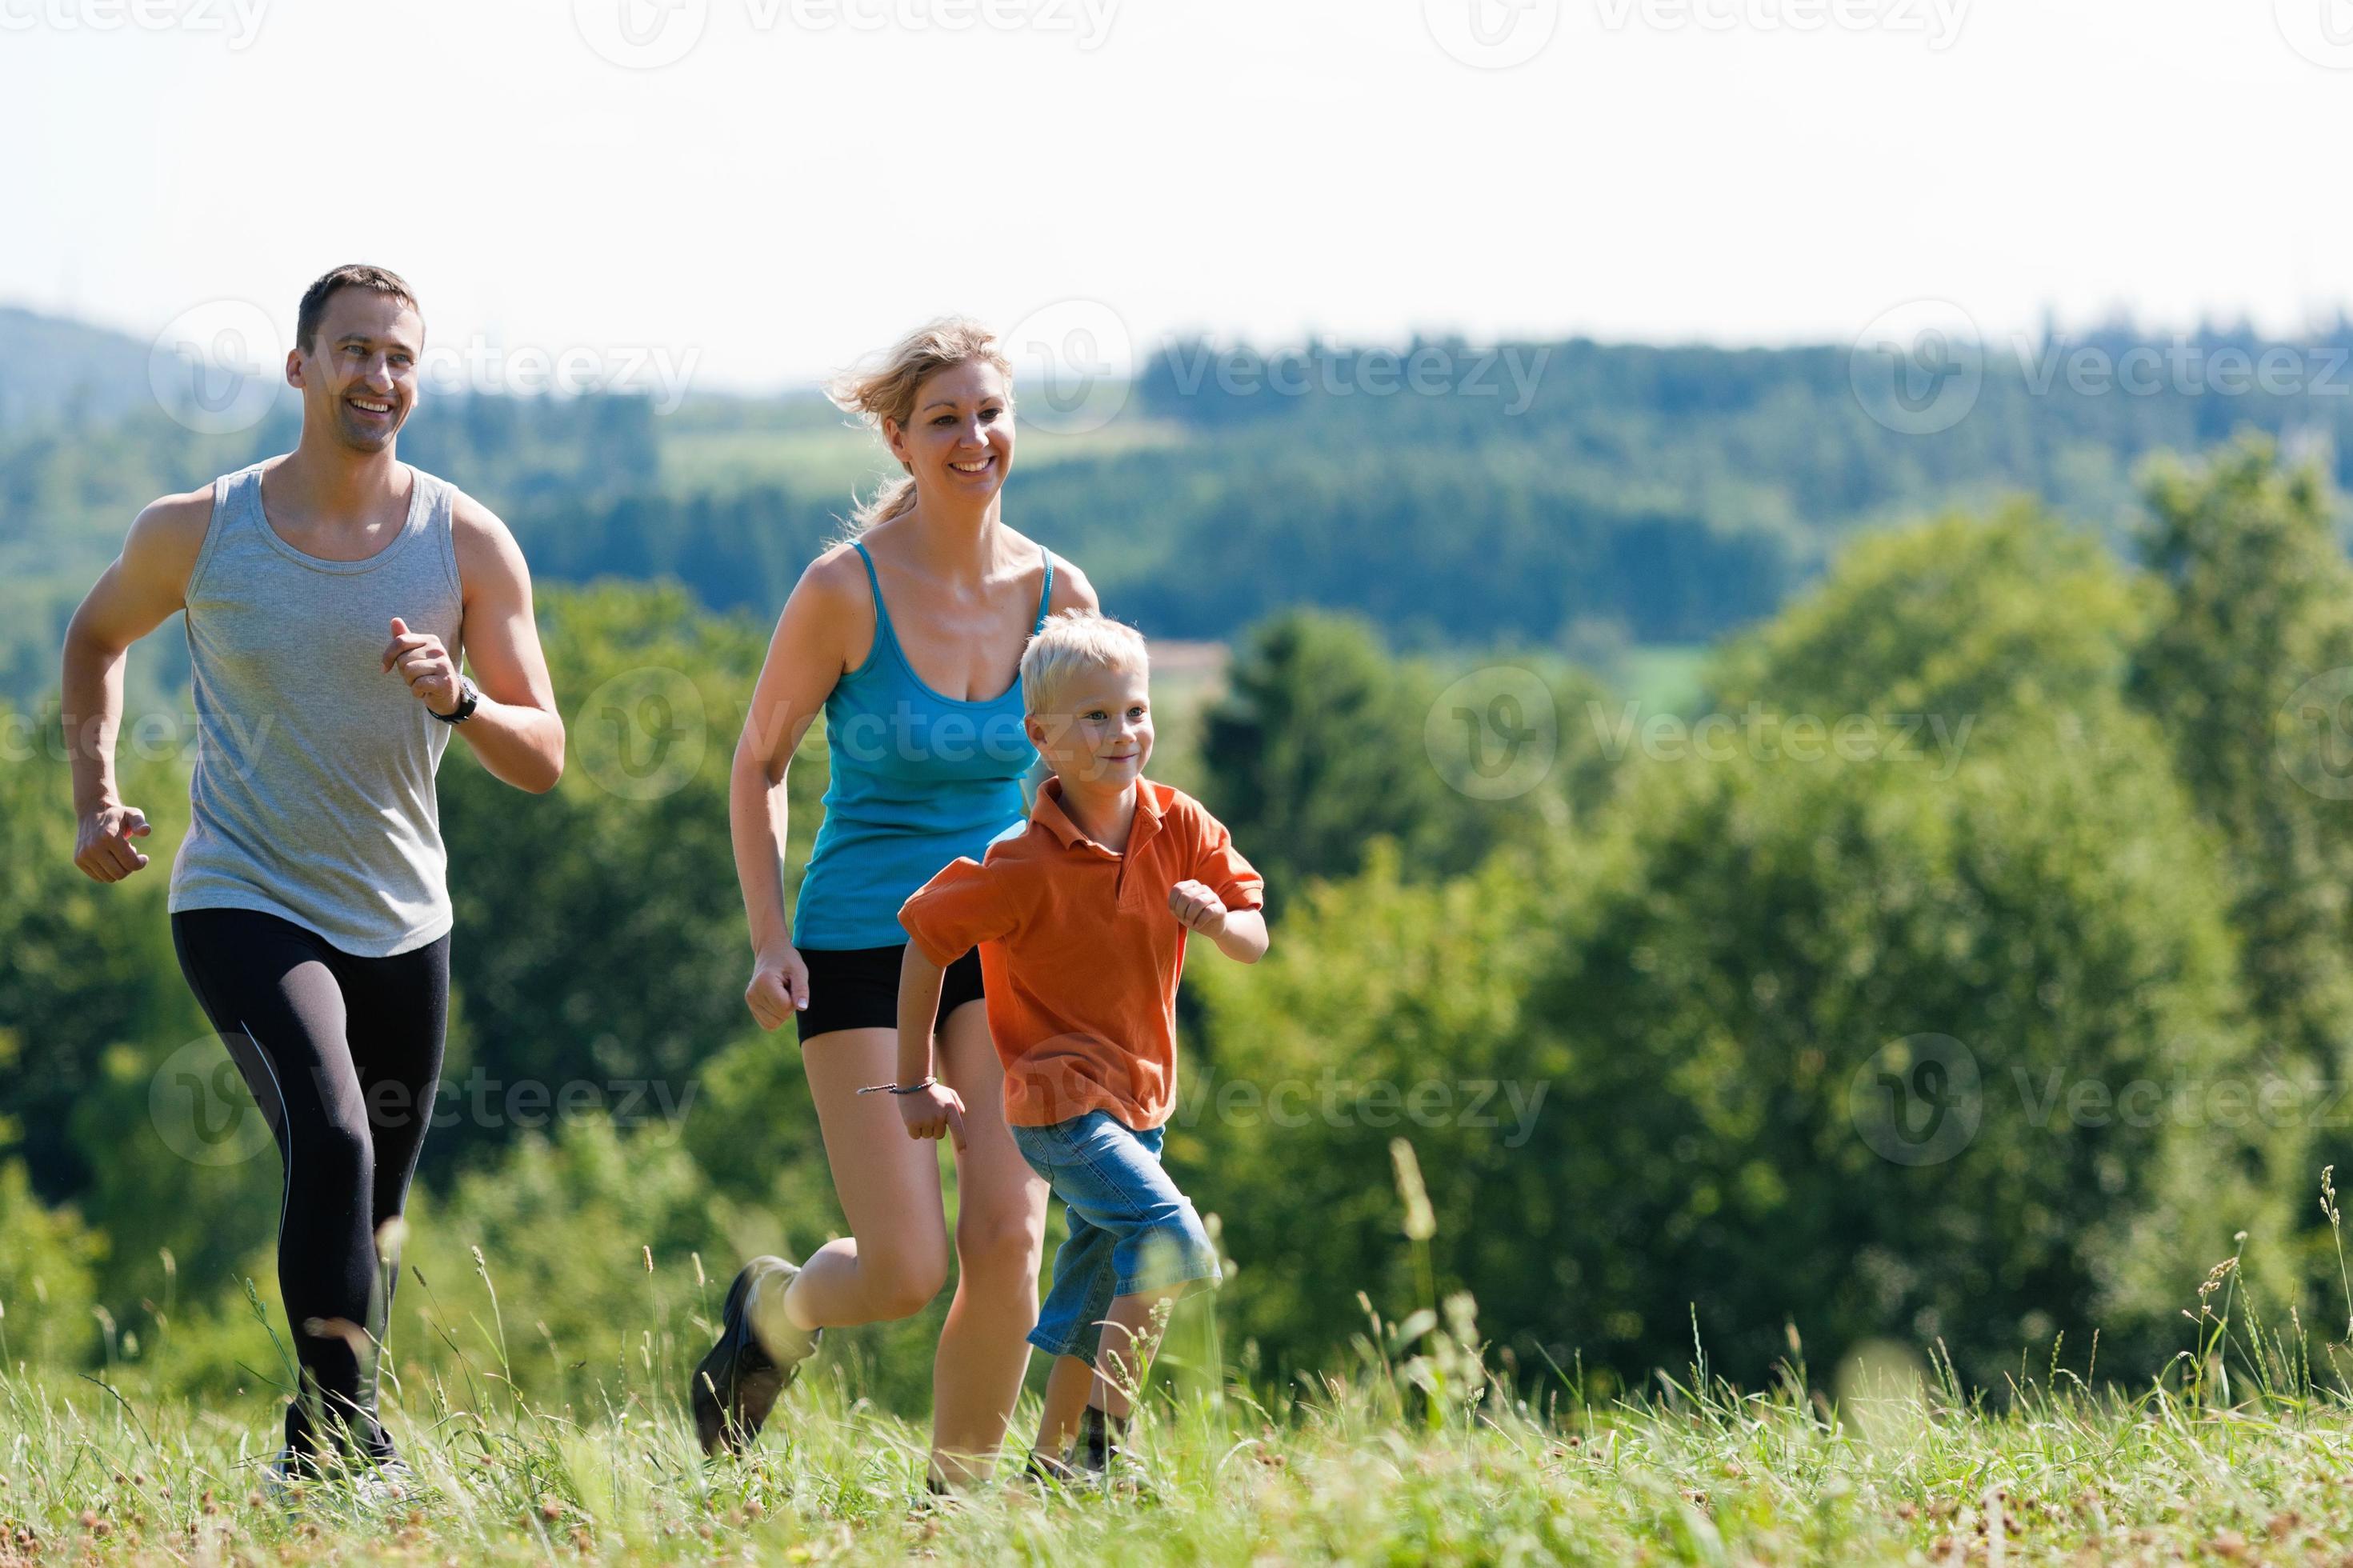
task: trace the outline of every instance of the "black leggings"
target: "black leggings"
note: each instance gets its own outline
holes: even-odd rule
[[[278,915],[240,910],[206,908],[172,915],[174,943],[185,975],[242,1073],[274,1134],[283,1163],[278,1276],[304,1385],[287,1413],[287,1442],[300,1459],[348,1436],[356,1451],[382,1459],[393,1450],[376,1418],[375,1365],[398,1264],[391,1264],[378,1290],[378,1228],[400,1214],[434,1106],[448,1012],[449,938],[389,958],[356,958]]]

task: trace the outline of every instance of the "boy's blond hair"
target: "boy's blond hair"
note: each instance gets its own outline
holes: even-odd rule
[[[1149,674],[1149,658],[1145,638],[1134,628],[1088,609],[1071,609],[1050,616],[1024,650],[1019,668],[1025,710],[1031,717],[1057,713],[1063,692],[1073,676],[1082,670],[1125,670]]]

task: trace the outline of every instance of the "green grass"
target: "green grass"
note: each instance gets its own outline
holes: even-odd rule
[[[813,394],[770,400],[709,397],[690,399],[660,424],[662,488],[678,492],[732,492],[757,485],[780,484],[806,495],[831,498],[869,490],[896,468],[875,436]],[[1031,468],[1071,459],[1110,457],[1124,451],[1180,444],[1187,433],[1175,422],[1148,419],[1129,409],[1099,430],[1064,436],[1036,423],[1018,430],[1018,463]]]
[[[1813,1386],[1795,1332],[1777,1386],[1747,1394],[1709,1376],[1704,1360],[1647,1397],[1596,1407],[1556,1369],[1522,1396],[1489,1372],[1468,1296],[1389,1323],[1368,1312],[1352,1370],[1256,1389],[1223,1372],[1207,1313],[1173,1333],[1131,1454],[1108,1490],[1041,1489],[1018,1479],[1009,1455],[992,1480],[941,1505],[922,1495],[925,1434],[855,1394],[860,1367],[820,1362],[746,1458],[703,1460],[676,1401],[677,1357],[656,1338],[569,1404],[533,1403],[507,1376],[502,1323],[469,1356],[445,1324],[436,1333],[459,1358],[388,1381],[386,1417],[418,1480],[406,1499],[371,1508],[332,1479],[290,1500],[269,1494],[259,1468],[275,1447],[275,1406],[250,1400],[219,1410],[84,1379],[0,1374],[0,1563],[625,1562],[1419,1563],[2343,1562],[2353,1522],[2353,1393],[2316,1383],[2302,1338],[2276,1339],[2235,1322],[2236,1259],[2216,1268],[2198,1291],[2182,1355],[2138,1398],[2091,1387],[2063,1368],[2057,1344],[2042,1370],[2022,1365],[1998,1411],[1961,1390],[1950,1369],[1890,1351],[1838,1373],[1839,1401]],[[1404,1184],[1425,1299],[1433,1296],[1414,1178]],[[1015,1437],[1036,1421],[1026,1400]]]
[[[2334,1561],[2353,1532],[2353,1441],[2341,1404],[2227,1411],[2161,1392],[2135,1403],[2036,1389],[1999,1416],[1926,1395],[1854,1401],[1838,1415],[1790,1385],[1769,1394],[1693,1394],[1675,1384],[1640,1406],[1541,1411],[1499,1398],[1434,1405],[1372,1371],[1272,1406],[1233,1387],[1159,1405],[1130,1478],[1107,1495],[1044,1494],[1009,1478],[938,1510],[917,1498],[923,1434],[847,1398],[838,1380],[797,1391],[749,1459],[705,1464],[670,1404],[639,1390],[592,1412],[470,1406],[436,1393],[395,1426],[421,1482],[420,1494],[381,1511],[359,1508],[329,1485],[291,1509],[262,1495],[257,1464],[272,1440],[264,1409],[223,1414],[121,1404],[91,1385],[0,1381],[0,1562],[326,1562],[356,1557],[459,1563],[943,1560],[1097,1563],[1416,1562],[1732,1563]]]

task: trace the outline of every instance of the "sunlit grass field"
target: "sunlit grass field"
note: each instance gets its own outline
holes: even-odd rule
[[[671,489],[726,492],[760,484],[784,484],[808,495],[846,498],[852,489],[868,490],[897,470],[871,432],[812,392],[775,399],[704,396],[689,399],[662,423],[662,480]],[[1125,410],[1100,428],[1065,433],[1049,422],[1031,422],[1019,428],[1018,462],[1029,467],[1180,444],[1187,438],[1182,426]],[[1128,389],[1115,386],[1104,394],[1124,399]]]
[[[2353,1563],[2353,1388],[2319,1372],[2337,1360],[2293,1322],[2273,1334],[2246,1315],[2233,1258],[2216,1266],[2184,1310],[2184,1350],[2142,1391],[2095,1388],[2073,1373],[2059,1342],[1999,1394],[1964,1392],[1947,1360],[1883,1345],[1819,1379],[1793,1327],[1778,1383],[1746,1393],[1710,1374],[1704,1352],[1636,1396],[1597,1402],[1575,1370],[1525,1376],[1479,1335],[1476,1303],[1460,1293],[1388,1321],[1360,1294],[1366,1321],[1349,1365],[1271,1384],[1238,1375],[1221,1353],[1212,1313],[1188,1310],[1171,1328],[1132,1447],[1103,1486],[1060,1487],[1022,1478],[1018,1438],[1037,1419],[1029,1399],[993,1479],[944,1501],[924,1492],[925,1433],[859,1396],[859,1359],[822,1357],[745,1458],[703,1459],[677,1397],[693,1349],[652,1328],[618,1335],[625,1352],[560,1403],[527,1396],[514,1373],[502,1311],[430,1321],[435,1358],[405,1363],[386,1350],[385,1416],[416,1477],[405,1497],[371,1502],[339,1477],[284,1495],[267,1482],[278,1408],[264,1397],[203,1408],[100,1376],[0,1375],[0,1563],[647,1562],[1390,1563]],[[1398,1156],[1406,1229],[1428,1297],[1429,1209],[1409,1153]]]
[[[419,1481],[411,1499],[370,1509],[330,1483],[293,1504],[267,1495],[260,1479],[268,1412],[142,1408],[89,1384],[0,1384],[0,1562],[889,1562],[905,1559],[1067,1563],[1448,1562],[1689,1563],[2342,1562],[2353,1535],[2353,1437],[2338,1398],[2224,1409],[2167,1388],[2132,1403],[2037,1387],[1999,1416],[1929,1394],[1828,1405],[1790,1387],[1759,1395],[1663,1384],[1657,1398],[1598,1411],[1547,1394],[1542,1404],[1388,1380],[1376,1366],[1271,1401],[1235,1386],[1156,1405],[1132,1469],[1105,1492],[1042,1491],[1013,1475],[943,1507],[921,1496],[922,1432],[848,1398],[831,1378],[794,1393],[749,1460],[703,1462],[675,1407],[655,1390],[619,1391],[603,1408],[555,1411],[433,1390],[395,1425]]]

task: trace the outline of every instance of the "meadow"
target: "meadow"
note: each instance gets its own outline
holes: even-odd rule
[[[262,1482],[287,1377],[270,1247],[279,1193],[267,1131],[172,958],[161,875],[101,888],[76,873],[62,742],[52,744],[57,626],[142,499],[283,444],[283,426],[202,440],[152,410],[0,432],[0,1561],[901,1560],[1799,1562],[2302,1560],[2349,1538],[2346,1267],[2315,1178],[2353,1158],[2331,1089],[2353,1079],[2353,602],[2336,454],[2218,427],[2255,406],[2065,405],[2086,446],[2056,455],[2010,387],[1951,437],[1907,447],[1855,406],[1842,362],[1810,350],[1753,358],[1562,345],[1549,399],[1506,424],[1467,404],[1216,400],[1144,384],[1119,422],[1030,442],[1021,518],[1155,641],[1158,776],[1200,796],[1266,874],[1275,944],[1261,964],[1189,963],[1178,1007],[1185,1070],[1167,1155],[1235,1262],[1220,1292],[1176,1315],[1136,1468],[1105,1495],[1039,1495],[1014,1474],[943,1510],[921,1491],[937,1303],[910,1320],[839,1333],[750,1461],[704,1464],[679,1405],[728,1278],[752,1254],[802,1256],[842,1226],[794,1040],[749,1021],[727,765],[778,599],[876,464],[866,438],[807,399],[693,401],[663,418],[627,400],[456,399],[416,429],[416,460],[480,485],[524,538],[572,753],[557,789],[521,798],[459,752],[439,777],[456,908],[448,1116],[427,1145],[384,1353],[391,1423],[423,1484],[389,1511],[328,1485],[290,1510]],[[123,782],[165,864],[186,822],[188,699],[169,627],[134,658]],[[814,730],[788,779],[787,886],[806,863],[828,761]],[[1429,1177],[1422,1207],[1398,1184],[1401,1140]]]
[[[1391,1322],[1366,1308],[1350,1366],[1271,1389],[1220,1363],[1204,1316],[1171,1331],[1135,1447],[1101,1489],[1030,1482],[1008,1457],[993,1483],[943,1501],[923,1493],[923,1431],[859,1395],[859,1358],[822,1359],[745,1458],[702,1459],[676,1397],[681,1347],[654,1326],[584,1396],[554,1405],[529,1398],[514,1374],[491,1263],[476,1259],[490,1313],[428,1319],[450,1356],[405,1377],[387,1346],[387,1415],[417,1479],[405,1498],[369,1502],[334,1478],[284,1495],[263,1478],[275,1405],[206,1408],[109,1381],[0,1375],[0,1563],[1883,1563],[2347,1562],[2353,1559],[2353,1388],[2315,1365],[2302,1333],[2273,1334],[2248,1314],[2232,1259],[2218,1265],[2191,1294],[2181,1354],[2142,1392],[2094,1387],[2061,1360],[2021,1365],[1998,1399],[1966,1393],[1948,1363],[1883,1346],[1819,1384],[1794,1329],[1775,1384],[1747,1392],[1711,1374],[1704,1352],[1641,1393],[1598,1403],[1573,1368],[1515,1378],[1478,1337],[1475,1304],[1460,1293]],[[1404,1230],[1417,1231],[1414,1176],[1404,1171]]]

